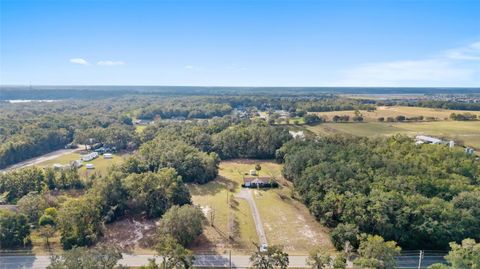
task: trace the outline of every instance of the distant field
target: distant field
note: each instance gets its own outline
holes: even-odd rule
[[[453,110],[439,109],[418,107],[396,106],[382,106],[377,108],[377,110],[370,112],[364,110],[360,110],[360,112],[364,118],[364,121],[369,122],[377,122],[379,117],[385,117],[383,118],[391,117],[395,118],[397,116],[402,115],[408,117],[424,116],[425,117],[434,117],[440,120],[448,120],[451,113],[469,113],[477,115],[480,117],[480,111],[469,111]],[[313,112],[314,114],[325,117],[328,122],[332,120],[333,116],[338,115],[348,115],[351,117],[356,116],[353,110],[349,111],[343,111],[321,112]]]
[[[79,175],[85,177],[92,174],[92,173],[96,173],[100,175],[104,174],[110,166],[115,165],[121,164],[126,156],[126,155],[113,154],[113,159],[105,159],[101,156],[89,162],[84,162],[84,164],[79,170]],[[56,163],[64,165],[68,164],[73,161],[77,160],[81,158],[81,154],[77,153],[71,153],[62,156],[58,158],[46,161],[38,164],[37,166],[42,167],[51,167]],[[86,163],[92,163],[96,169],[91,169],[87,170],[85,166]]]
[[[326,135],[338,133],[346,133],[354,135],[374,137],[377,136],[387,136],[399,133],[409,135],[423,134],[446,138],[454,140],[458,142],[463,142],[467,145],[480,149],[480,121],[437,121],[435,122],[420,122],[386,123],[375,122],[357,123],[326,123],[313,126],[308,126],[307,129],[315,133]]]
[[[313,247],[320,247],[328,251],[334,251],[326,230],[310,215],[306,207],[301,203],[290,198],[291,186],[281,176],[281,165],[266,161],[245,160],[224,161],[220,165],[219,178],[205,185],[190,184],[189,187],[194,204],[200,205],[205,213],[214,210],[215,214],[215,227],[207,227],[204,232],[204,236],[197,241],[193,249],[197,252],[207,252],[214,251],[220,253],[225,253],[229,246],[227,238],[228,236],[227,219],[229,208],[227,202],[227,192],[230,198],[240,190],[244,173],[254,168],[257,162],[261,164],[260,176],[273,176],[283,185],[281,188],[262,191],[254,190],[254,197],[259,211],[269,244],[278,244],[286,246],[285,250],[292,254],[306,254]],[[235,197],[236,204],[231,210],[236,222],[233,231],[230,231],[234,239],[232,246],[234,252],[248,254],[254,247],[253,243],[258,241],[253,219],[247,202]],[[234,191],[229,193],[228,188]]]

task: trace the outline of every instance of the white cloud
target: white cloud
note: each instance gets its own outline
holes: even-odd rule
[[[195,67],[191,65],[187,65],[186,64],[185,69],[194,69]]]
[[[471,44],[465,47],[458,48],[449,50],[446,51],[446,57],[456,60],[467,60],[480,61],[480,41]]]
[[[344,72],[342,78],[334,84],[344,86],[451,86],[460,85],[474,81],[475,73],[480,73],[480,69],[471,64],[467,64],[469,61],[480,60],[480,41],[465,47],[445,51],[440,56],[429,58],[413,60],[403,60],[387,62],[371,63],[364,64],[348,70]]]
[[[101,60],[103,61],[99,61],[98,60],[97,65],[102,66],[116,66],[125,65],[126,63],[122,61],[117,61],[105,60]]]
[[[86,59],[80,58],[73,58],[68,61],[73,64],[85,65],[89,65],[88,61],[84,60]]]

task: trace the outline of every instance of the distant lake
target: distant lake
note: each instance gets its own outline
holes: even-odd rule
[[[52,100],[48,99],[44,100],[32,100],[20,99],[17,99],[13,100],[6,100],[7,102],[12,103],[23,103],[40,102],[53,102],[62,101],[60,100]]]

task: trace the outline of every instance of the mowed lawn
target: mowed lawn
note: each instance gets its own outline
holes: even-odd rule
[[[418,107],[396,106],[379,106],[376,110],[369,112],[365,110],[360,110],[365,122],[377,122],[379,117],[385,117],[383,118],[391,117],[395,118],[397,116],[402,115],[408,118],[413,117],[423,116],[425,118],[429,117],[433,117],[439,120],[448,120],[450,115],[453,113],[469,113],[477,115],[480,117],[480,111],[472,111],[452,110],[442,109],[428,108]],[[355,116],[355,110],[350,110],[348,111],[342,111],[320,112],[312,112],[315,114],[324,117],[328,121],[332,120],[333,116],[338,115],[347,115],[351,117]]]
[[[128,155],[124,154],[113,154],[113,159],[106,159],[101,155],[97,158],[89,162],[84,162],[82,167],[78,170],[81,177],[85,177],[95,173],[98,175],[104,175],[107,171],[110,166],[114,165],[118,165],[124,162],[124,158]],[[40,163],[36,166],[43,167],[51,167],[55,164],[67,165],[76,160],[80,159],[82,155],[76,152],[67,154],[57,158]],[[85,164],[92,163],[95,168],[93,169],[86,169]]]
[[[308,254],[308,251],[314,247],[319,247],[328,251],[334,251],[326,229],[316,222],[303,204],[290,198],[291,190],[291,184],[281,177],[281,165],[270,161],[246,160],[239,160],[225,161],[220,164],[219,178],[214,181],[204,185],[189,185],[194,203],[202,207],[208,218],[210,209],[215,211],[215,227],[207,227],[203,236],[194,247],[195,252],[214,251],[218,253],[224,253],[229,248],[228,233],[228,229],[234,239],[231,245],[234,252],[249,254],[254,248],[253,243],[258,241],[253,219],[247,202],[235,197],[231,213],[236,220],[233,229],[229,228],[227,219],[229,208],[227,201],[227,192],[230,198],[240,191],[244,175],[254,168],[258,162],[262,168],[259,175],[274,177],[281,185],[279,189],[259,190],[253,190],[254,195],[269,245],[285,245],[285,250],[291,254]]]
[[[413,136],[418,134],[422,134],[451,139],[458,142],[462,142],[469,146],[480,149],[480,121],[436,121],[434,122],[419,122],[387,123],[374,122],[360,123],[327,123],[314,126],[308,126],[307,129],[315,133],[325,135],[340,133],[344,133],[361,136],[375,137],[376,136],[388,136],[399,133]]]

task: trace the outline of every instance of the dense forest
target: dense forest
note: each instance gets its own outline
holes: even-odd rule
[[[402,136],[380,139],[336,136],[334,137],[321,137],[314,140],[301,141],[295,140],[284,145],[277,153],[277,158],[285,162],[283,172],[285,177],[294,182],[295,189],[303,201],[317,219],[328,226],[333,228],[332,237],[336,246],[342,248],[346,240],[358,247],[357,236],[361,232],[381,235],[387,240],[394,240],[406,249],[446,249],[450,241],[458,242],[465,238],[480,239],[480,183],[479,179],[480,163],[474,157],[459,150],[441,146],[426,145],[418,146],[409,138]]]

